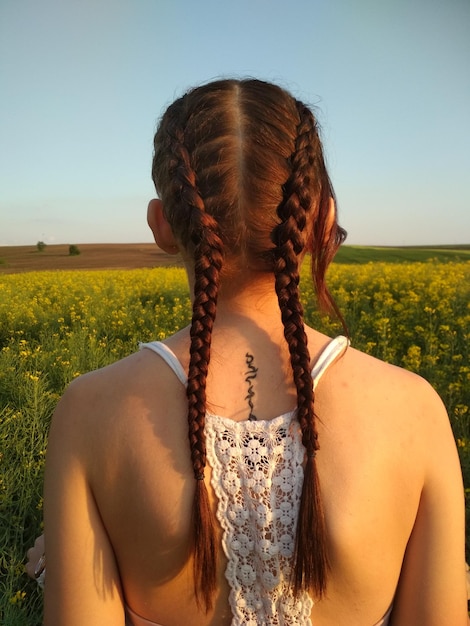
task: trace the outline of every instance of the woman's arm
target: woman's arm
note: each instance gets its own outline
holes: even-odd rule
[[[420,400],[421,414],[418,418],[417,445],[423,446],[425,463],[424,483],[417,518],[407,547],[393,612],[392,624],[398,626],[465,626],[468,622],[467,605],[465,555],[464,500],[461,470],[455,443],[446,412],[439,397],[425,384]]]
[[[87,451],[93,438],[93,427],[90,419],[85,418],[86,411],[81,400],[87,392],[85,381],[77,380],[68,389],[55,411],[48,442],[45,483],[45,539],[47,547],[47,583],[45,589],[45,626],[124,626],[125,618],[119,574],[113,550],[102,522],[88,479],[89,460]]]

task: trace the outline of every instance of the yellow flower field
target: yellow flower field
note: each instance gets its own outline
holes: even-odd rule
[[[0,277],[0,622],[12,626],[41,624],[42,595],[23,573],[25,552],[41,529],[42,505],[42,481],[48,425],[53,408],[68,382],[86,371],[103,366],[136,350],[139,342],[163,338],[187,324],[190,318],[190,306],[185,272],[177,268],[160,268],[151,270],[50,272],[4,275]],[[468,357],[470,329],[470,263],[428,263],[333,265],[329,272],[330,289],[345,318],[353,345],[371,354],[419,373],[429,380],[440,394],[448,410],[460,454],[467,492],[470,493],[470,367]],[[303,300],[307,321],[331,336],[342,331],[338,322],[323,316],[316,310],[314,293],[307,279],[307,267],[303,271]]]

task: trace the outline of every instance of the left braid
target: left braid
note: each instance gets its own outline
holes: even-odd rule
[[[190,244],[194,251],[194,270],[195,276],[193,310],[190,332],[190,358],[187,389],[188,405],[188,432],[192,463],[196,484],[193,506],[194,552],[194,570],[196,598],[202,597],[207,611],[211,608],[213,593],[216,587],[216,560],[215,523],[204,479],[206,460],[205,416],[206,412],[206,385],[210,356],[210,350],[213,326],[216,315],[220,271],[223,263],[223,246],[216,220],[205,212],[204,202],[197,189],[196,176],[190,161],[190,156],[184,142],[184,134],[181,128],[176,128],[172,148],[173,160],[173,174],[180,191],[180,204],[189,222]]]

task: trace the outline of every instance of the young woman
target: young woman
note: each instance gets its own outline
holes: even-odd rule
[[[299,295],[299,268],[306,253],[311,257],[313,280],[320,305],[334,310],[325,282],[326,270],[345,234],[338,224],[333,190],[326,170],[317,125],[310,109],[277,86],[255,80],[223,80],[195,88],[173,103],[164,114],[154,139],[153,177],[159,198],[148,205],[148,221],[158,245],[169,253],[181,252],[187,269],[194,307],[191,325],[164,341],[143,345],[139,353],[73,381],[54,414],[48,447],[45,490],[45,525],[48,564],[45,603],[45,626],[108,626],[158,624],[166,626],[257,625],[372,626],[378,624],[406,626],[462,626],[467,623],[464,548],[463,490],[458,458],[446,412],[430,385],[415,375],[356,351],[343,336],[332,340],[304,324]]]

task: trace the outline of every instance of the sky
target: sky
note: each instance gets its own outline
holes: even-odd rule
[[[191,0],[0,0],[0,246],[44,243],[128,243],[153,241],[146,222],[147,202],[156,195],[150,176],[153,134],[163,110],[188,88],[219,77],[254,77],[276,82],[313,107],[320,123],[330,175],[336,192],[341,223],[349,233],[347,243],[359,245],[426,245],[470,243],[470,0]]]

